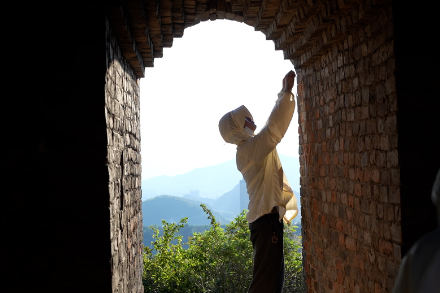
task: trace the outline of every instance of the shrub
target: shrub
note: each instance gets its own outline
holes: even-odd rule
[[[211,211],[202,204],[200,205],[211,220],[211,228],[203,233],[195,233],[188,239],[188,249],[183,249],[182,236],[176,236],[179,230],[185,226],[187,218],[182,219],[179,223],[168,223],[162,220],[163,228],[163,235],[159,237],[159,230],[153,226],[149,227],[154,230],[152,248],[144,247],[144,263],[143,280],[145,292],[237,292],[247,292],[252,278],[252,256],[253,252],[252,245],[249,239],[249,230],[244,211],[223,229],[216,221]],[[302,292],[302,257],[300,251],[301,247],[298,236],[294,235],[295,227],[286,224],[284,242],[286,275],[284,292]]]

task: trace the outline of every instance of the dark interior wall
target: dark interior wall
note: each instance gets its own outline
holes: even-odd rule
[[[3,96],[1,162],[2,225],[7,239],[1,266],[8,271],[0,292],[110,292],[111,287],[109,202],[107,156],[107,141],[104,91],[106,66],[105,53],[105,13],[103,9],[89,6],[45,7],[40,4],[37,8],[21,2],[15,6],[6,6],[4,11],[10,19],[4,45],[7,49],[4,83],[9,90],[8,97]]]
[[[394,1],[393,8],[393,15],[395,40],[394,47],[396,59],[396,87],[398,95],[398,142],[401,183],[402,225],[402,256],[406,253],[416,240],[437,227],[436,212],[430,197],[435,176],[440,167],[440,91],[439,87],[440,73],[440,42],[438,38],[438,24],[436,10],[424,5],[410,5],[405,1]]]

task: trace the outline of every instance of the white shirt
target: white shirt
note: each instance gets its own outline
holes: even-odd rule
[[[252,117],[246,107],[242,106],[224,115],[219,124],[220,132],[226,142],[237,144],[237,150],[236,161],[238,170],[243,174],[249,196],[249,203],[248,208],[247,221],[251,223],[260,217],[271,212],[273,207],[279,207],[280,220],[284,219],[285,222],[289,222],[298,214],[297,200],[291,188],[283,171],[281,163],[275,146],[281,141],[286,132],[294,113],[295,105],[295,100],[292,93],[283,91],[278,94],[278,98],[266,124],[258,134],[251,136],[244,131],[244,125],[245,117]]]

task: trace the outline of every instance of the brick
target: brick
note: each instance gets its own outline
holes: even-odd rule
[[[371,177],[372,181],[375,183],[380,183],[380,171],[378,170],[372,170]]]
[[[400,185],[400,169],[391,169],[391,184],[394,185]]]
[[[380,182],[381,184],[389,186],[391,182],[390,176],[390,172],[388,171],[382,171],[380,175],[380,180],[381,178]]]
[[[356,211],[360,211],[361,210],[360,199],[358,198],[354,198],[354,208]]]
[[[394,256],[395,261],[400,262],[401,260],[401,246],[397,244],[393,244],[393,248]]]
[[[385,84],[386,94],[388,95],[394,92],[395,92],[395,79],[393,75],[392,77],[387,80]]]
[[[364,174],[363,181],[365,182],[369,182],[371,178],[371,170],[364,170]]]
[[[394,221],[394,206],[390,204],[384,204],[384,208],[385,220],[390,222]]]
[[[374,293],[379,293],[383,292],[381,284],[377,282],[375,282],[374,287]]]
[[[348,237],[348,235],[345,239],[345,245],[347,249],[354,251],[358,250],[357,249],[356,239],[352,237]]]
[[[398,154],[397,150],[395,150],[387,153],[387,167],[394,167],[398,165]]]
[[[390,227],[391,235],[391,239],[395,242],[401,243],[402,241],[402,235],[401,228],[400,224],[392,223]]]
[[[399,204],[400,202],[400,188],[396,187],[390,187],[389,190],[389,202],[392,203]]]
[[[382,204],[378,204],[377,207],[377,216],[381,219],[385,218],[384,217],[384,209]]]
[[[387,272],[389,276],[397,276],[398,271],[399,267],[399,264],[393,261],[389,260],[387,262]]]
[[[372,233],[369,231],[364,231],[363,236],[363,241],[365,245],[370,246],[371,246],[372,237]]]
[[[386,151],[390,149],[390,141],[388,136],[387,135],[383,135],[380,140],[381,150],[382,150]]]
[[[349,208],[347,208],[346,211],[347,219],[350,221],[352,221],[353,217],[353,210]]]
[[[392,243],[388,241],[383,240],[379,240],[379,251],[384,254],[386,255],[393,256],[394,251]]]
[[[362,195],[361,189],[361,185],[359,184],[355,184],[355,195],[359,197],[363,196]]]
[[[401,210],[400,206],[395,206],[394,209],[394,218],[396,221],[400,221],[401,219]]]
[[[382,237],[386,240],[391,240],[391,236],[390,223],[388,222],[383,222],[381,226],[380,224],[381,231],[380,232]],[[386,214],[385,216],[387,216]]]
[[[379,193],[379,198],[380,202],[387,203],[389,202],[388,197],[388,188],[385,186],[380,186],[379,189],[380,190]]]

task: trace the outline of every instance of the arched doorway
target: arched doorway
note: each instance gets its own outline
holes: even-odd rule
[[[161,1],[159,6],[146,1],[144,10],[149,22],[140,23],[131,2],[127,2],[127,18],[133,27],[151,28],[150,41],[136,41],[135,33],[131,38],[120,32],[124,29],[120,26],[113,30],[136,75],[143,76],[138,63],[150,64],[154,58],[163,55],[156,49],[172,45],[172,37],[182,37],[184,28],[204,21],[224,18],[244,22],[263,32],[267,39],[272,39],[277,50],[283,50],[284,57],[291,60],[298,72],[298,108],[300,116],[300,156],[304,215],[303,224],[305,271],[308,290],[322,291],[352,289],[366,290],[372,286],[384,290],[390,290],[401,259],[402,231],[400,192],[399,159],[396,122],[397,100],[393,43],[393,35],[386,32],[393,24],[391,5],[386,1],[374,4],[361,2],[265,1],[260,2],[218,1],[199,2]],[[109,18],[111,25],[119,23],[124,16],[122,12],[109,9]],[[150,45],[136,51],[131,44],[137,42]],[[385,271],[382,262],[395,269]],[[367,279],[362,281],[356,275],[364,274]],[[379,277],[374,271],[384,271]],[[159,29],[159,18],[164,25]]]
[[[304,212],[303,235],[306,279],[309,292],[352,291],[391,291],[401,257],[418,237],[435,228],[435,211],[428,196],[439,164],[438,119],[438,44],[435,40],[436,10],[422,5],[385,1],[225,1],[226,10],[216,1],[173,1],[164,21],[150,27],[153,35],[163,23],[159,38],[169,45],[171,32],[181,32],[187,20],[191,23],[224,15],[248,23],[250,16],[266,23],[265,32],[276,32],[275,49],[282,49],[286,57],[292,60],[298,73],[299,110],[301,125],[301,180]],[[2,192],[5,208],[2,213],[7,238],[4,266],[7,270],[4,285],[19,292],[39,291],[91,292],[104,291],[125,292],[141,291],[139,229],[140,174],[136,116],[137,74],[142,74],[142,64],[151,65],[152,58],[143,58],[134,36],[137,26],[127,11],[146,16],[147,10],[127,9],[128,1],[105,3],[5,3],[5,10],[12,20],[6,31],[5,84],[9,94],[4,97],[2,160]],[[141,6],[152,5],[157,16],[164,1],[138,1]],[[117,25],[118,41],[110,31],[110,24],[105,17]],[[121,214],[120,183],[126,187]],[[145,53],[149,43],[145,29]],[[281,30],[273,30],[273,24],[280,24]],[[266,18],[266,10],[275,16]]]

